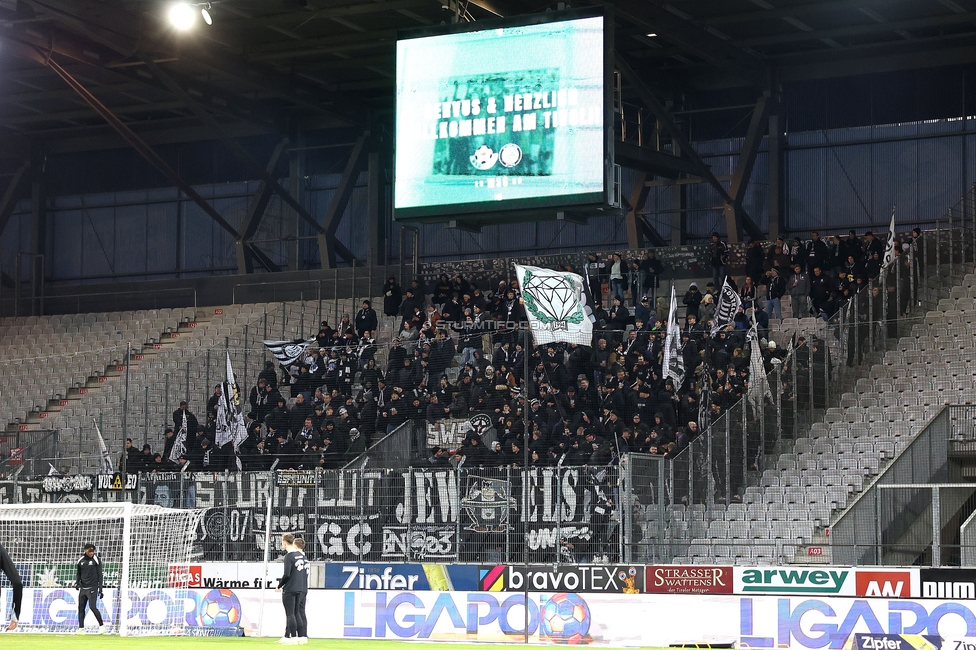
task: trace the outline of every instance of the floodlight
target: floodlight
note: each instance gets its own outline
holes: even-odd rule
[[[196,18],[196,13],[192,7],[186,3],[176,3],[171,6],[169,13],[169,19],[172,25],[178,30],[183,31],[191,28],[195,24]]]

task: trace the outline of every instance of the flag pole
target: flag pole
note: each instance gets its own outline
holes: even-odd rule
[[[530,399],[530,369],[532,338],[531,328],[527,321],[524,342],[524,370],[523,385],[524,391],[523,434],[523,445],[522,494],[522,507],[523,533],[527,535],[528,514],[528,492],[529,442],[531,438]],[[529,628],[528,581],[526,578],[523,582],[524,632],[524,643],[529,644]],[[523,552],[524,575],[528,577],[528,551],[526,546]],[[520,284],[520,294],[522,288]]]
[[[127,423],[127,417],[129,394],[129,366],[131,354],[131,341],[127,346],[125,366],[124,396],[122,417],[123,443],[128,436]],[[127,459],[128,455],[127,450],[124,450],[122,458],[121,468],[122,480],[124,485],[127,479]]]

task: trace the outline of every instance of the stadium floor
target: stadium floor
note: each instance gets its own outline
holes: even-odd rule
[[[71,650],[105,649],[122,650],[211,650],[217,647],[225,648],[290,647],[277,645],[273,638],[179,637],[136,637],[122,638],[114,636],[83,635],[9,634],[0,636],[0,646],[5,650],[40,650],[44,649]],[[484,650],[489,644],[458,644],[407,642],[402,641],[311,639],[306,648],[328,648],[332,650],[395,650],[403,647],[403,643],[409,643],[412,650]],[[504,645],[525,645],[513,643]],[[649,648],[641,650],[659,650]]]

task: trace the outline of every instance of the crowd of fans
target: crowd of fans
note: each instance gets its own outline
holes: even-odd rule
[[[426,467],[523,465],[526,444],[530,465],[611,465],[628,450],[674,457],[700,434],[700,413],[714,420],[742,398],[749,386],[749,353],[745,336],[754,318],[761,338],[762,355],[767,371],[784,362],[788,351],[765,339],[770,317],[781,318],[780,298],[790,295],[794,316],[815,315],[828,319],[881,271],[886,243],[869,232],[859,238],[853,231],[845,238],[778,241],[767,246],[752,241],[745,250],[744,276],[730,283],[743,299],[732,324],[710,334],[729,259],[729,247],[715,234],[708,252],[713,275],[702,291],[694,281],[682,298],[681,349],[686,376],[680,385],[661,374],[670,298],[659,294],[664,269],[652,249],[627,262],[615,254],[606,259],[590,253],[583,269],[563,268],[585,276],[594,319],[593,345],[552,344],[532,348],[526,376],[524,332],[510,325],[526,320],[516,281],[502,278],[490,289],[464,278],[443,276],[427,286],[419,277],[403,288],[391,276],[382,287],[382,315],[366,299],[354,317],[345,316],[334,327],[324,321],[303,359],[278,373],[271,361],[247,392],[248,439],[238,450],[244,470],[340,468],[409,419],[435,426],[441,421],[488,414],[496,433],[490,445],[472,431],[456,449],[430,448],[415,464]],[[237,466],[231,449],[213,448],[220,386],[216,386],[201,425],[183,401],[175,412],[160,454],[126,445],[125,458],[129,471],[220,470]],[[828,364],[821,343],[799,337],[791,360],[804,372],[809,364]],[[391,319],[397,333],[377,363],[379,348],[373,336],[382,318]],[[914,248],[921,233],[917,230],[894,247],[895,262],[900,264]],[[172,446],[186,416],[188,432],[186,453],[172,462]],[[795,393],[799,402],[809,391],[799,384]],[[703,393],[710,402],[699,409]]]

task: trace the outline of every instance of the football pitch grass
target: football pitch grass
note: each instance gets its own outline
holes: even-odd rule
[[[219,650],[290,647],[276,644],[277,638],[205,637],[130,637],[124,638],[108,635],[7,634],[3,632],[0,636],[0,649],[5,650],[83,650],[104,648],[108,650]],[[416,642],[397,640],[356,640],[310,639],[307,645],[294,647],[317,648],[332,650],[403,650],[405,644],[409,645],[410,650],[485,650],[495,644],[473,644]],[[515,646],[526,644],[514,640],[504,645]],[[671,650],[647,647],[641,650]]]

